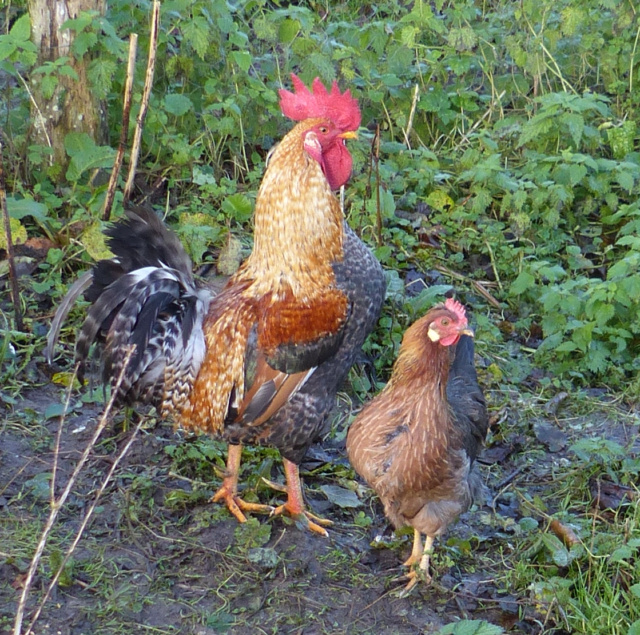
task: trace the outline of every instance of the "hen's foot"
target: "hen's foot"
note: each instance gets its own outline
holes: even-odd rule
[[[428,572],[417,567],[412,569],[405,575],[400,577],[399,580],[408,580],[408,583],[403,588],[399,588],[394,594],[398,597],[402,598],[407,596],[412,590],[416,586],[421,583],[428,587],[432,582],[432,577]]]
[[[414,539],[411,556],[403,563],[403,566],[409,567],[409,568],[420,563],[423,556],[423,549],[421,535],[418,530],[414,529]]]

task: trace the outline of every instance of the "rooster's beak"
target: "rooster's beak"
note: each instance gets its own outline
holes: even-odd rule
[[[345,139],[357,139],[357,133],[354,131],[347,131],[337,136],[340,138]]]

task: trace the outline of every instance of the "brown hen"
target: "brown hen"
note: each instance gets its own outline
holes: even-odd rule
[[[412,555],[404,564],[410,567],[408,590],[422,577],[429,579],[429,558],[435,537],[443,533],[449,524],[468,508],[482,488],[473,463],[487,433],[488,421],[484,397],[478,385],[474,362],[473,332],[469,329],[463,305],[452,299],[447,299],[444,305],[437,305],[406,331],[390,380],[381,393],[364,407],[351,426],[347,438],[347,452],[352,465],[381,499],[387,516],[397,529],[410,525],[415,530]],[[427,535],[423,550],[421,534]]]

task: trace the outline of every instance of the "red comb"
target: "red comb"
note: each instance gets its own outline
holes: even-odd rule
[[[322,117],[328,118],[339,128],[344,131],[356,131],[360,124],[361,116],[357,100],[351,97],[349,89],[341,93],[335,80],[329,93],[318,77],[314,79],[311,91],[307,88],[301,79],[292,73],[294,92],[283,89],[279,89],[281,111],[287,117],[295,121],[300,121],[311,118]]]
[[[458,301],[453,298],[447,298],[445,302],[445,308],[447,309],[457,316],[460,321],[467,322],[466,313],[464,306]]]

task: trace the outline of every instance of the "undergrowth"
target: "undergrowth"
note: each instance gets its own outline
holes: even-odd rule
[[[268,152],[289,128],[277,106],[277,88],[290,85],[289,72],[350,88],[364,112],[359,142],[351,143],[355,171],[346,191],[347,220],[372,247],[388,273],[388,299],[379,323],[365,350],[373,365],[353,370],[343,404],[348,411],[385,382],[405,328],[451,287],[473,311],[481,376],[496,418],[506,409],[524,410],[526,422],[541,417],[540,404],[559,391],[572,393],[572,408],[586,407],[585,391],[603,387],[634,403],[640,394],[640,205],[640,158],[637,120],[640,103],[640,14],[630,0],[469,0],[360,3],[172,0],[163,1],[157,71],[144,133],[138,195],[147,196],[182,238],[196,264],[211,259],[234,238],[239,253],[250,249],[252,210]],[[0,118],[13,238],[19,244],[35,239],[49,241],[45,257],[23,256],[27,274],[21,278],[25,332],[15,330],[6,301],[0,308],[0,396],[6,407],[16,407],[25,386],[41,377],[35,370],[52,312],[75,275],[105,253],[101,234],[106,178],[119,139],[128,36],[137,31],[140,52],[148,46],[147,3],[113,0],[105,16],[84,13],[67,25],[77,35],[70,55],[88,62],[90,83],[105,109],[109,136],[103,143],[72,132],[65,142],[69,165],[50,165],[50,149],[32,143],[29,82],[36,78],[51,89],[71,70],[68,57],[40,66],[32,41],[25,1],[11,2],[0,19]],[[570,461],[556,468],[554,488],[546,491],[533,482],[520,501],[529,516],[503,528],[515,546],[508,553],[507,582],[539,609],[547,632],[640,634],[638,454],[606,437],[574,444]],[[164,445],[175,481],[158,499],[152,495],[153,475],[137,474],[121,479],[131,494],[120,503],[127,523],[151,523],[160,507],[172,517],[188,511],[199,532],[216,524],[222,513],[199,510],[224,466],[224,449],[201,437]],[[242,557],[267,576],[283,565],[282,555],[267,550],[272,531],[250,523],[232,537]],[[97,590],[104,621],[145,603],[129,582],[114,579]],[[275,457],[267,450],[249,450],[244,463],[247,500],[265,500],[263,477],[272,478]],[[225,601],[200,616],[200,622],[220,632],[238,622],[225,595],[243,596],[230,564],[224,571],[238,586],[217,591]],[[637,493],[615,511],[593,508],[591,484],[604,478]],[[373,524],[375,504],[351,508],[345,493],[340,519],[362,532]],[[105,555],[90,563],[76,562],[68,572],[72,579],[110,579]],[[336,550],[324,556],[330,580],[359,561]],[[553,516],[574,530],[578,541],[569,546],[546,530]],[[340,465],[322,474],[345,491],[356,481]],[[521,433],[524,423],[510,419],[494,432],[497,443]],[[6,526],[21,559],[31,546],[20,527]],[[25,485],[23,497],[47,491],[46,474]],[[493,633],[485,624],[462,624],[442,632]],[[134,90],[141,93],[145,59],[139,54]],[[469,558],[465,541],[450,544],[451,553]],[[333,430],[333,438],[344,435],[351,412]],[[80,310],[62,336],[71,342]],[[529,450],[530,469],[546,450]],[[445,553],[434,559],[446,569],[452,562]],[[285,606],[290,598],[276,593],[272,603]],[[93,392],[73,408],[100,399]],[[59,415],[56,403],[45,419]],[[7,418],[2,427],[21,425]],[[140,105],[135,97],[132,122]],[[7,245],[0,229],[0,249]]]

